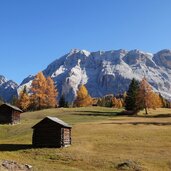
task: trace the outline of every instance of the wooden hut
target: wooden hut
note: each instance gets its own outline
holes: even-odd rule
[[[73,128],[66,123],[59,119],[55,117],[46,117],[38,123],[31,128],[33,128],[33,132],[32,141],[33,146],[38,147],[56,147],[60,148],[61,147],[65,147],[71,145],[71,128]]]
[[[15,106],[10,105],[10,104],[5,103],[1,105],[0,108],[0,124],[16,124],[20,122],[20,115],[22,112],[22,110]]]

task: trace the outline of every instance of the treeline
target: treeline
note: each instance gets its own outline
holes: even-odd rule
[[[153,108],[151,109],[162,108],[169,108],[171,107],[171,103],[162,97],[161,94],[155,93],[150,85],[147,81],[145,77],[144,77],[140,83],[134,79],[131,82],[128,89],[127,94],[125,101],[125,109],[134,113],[136,113],[139,111],[144,109],[146,114],[148,114],[148,109]]]
[[[161,94],[158,94],[153,91],[152,88],[144,77],[141,82],[139,82],[133,78],[130,84],[128,91],[118,95],[107,95],[103,97],[99,98],[92,98],[89,94],[87,89],[85,85],[81,85],[78,89],[76,98],[73,103],[74,104],[69,104],[65,98],[65,94],[62,94],[58,102],[57,100],[58,96],[58,92],[56,88],[55,84],[52,78],[48,77],[47,79],[42,72],[37,74],[32,82],[30,91],[29,89],[28,91],[26,86],[20,93],[18,98],[14,97],[12,101],[12,104],[17,106],[23,110],[23,111],[44,109],[58,107],[78,107],[95,106],[99,106],[115,108],[124,108],[128,111],[131,111],[132,113],[136,113],[141,110],[145,109],[146,114],[148,114],[148,109],[151,108],[155,109],[160,107],[169,108],[171,107],[171,103],[167,100],[162,97]],[[0,98],[0,104],[2,101]]]
[[[86,106],[90,105],[97,106],[109,107],[118,108],[124,108],[131,113],[135,114],[144,109],[146,114],[148,114],[148,109],[153,108],[151,109],[162,108],[171,108],[171,102],[170,102],[161,96],[161,94],[155,93],[150,85],[147,81],[145,77],[139,82],[133,78],[130,84],[128,91],[121,94],[115,96],[113,95],[107,95],[103,97],[99,98],[94,98],[92,99],[88,93],[88,92],[84,86],[80,87],[77,93],[78,94],[77,98],[75,102],[75,106]],[[82,92],[82,94],[79,93]],[[79,99],[81,98],[82,100]]]
[[[74,102],[74,107],[95,106],[99,106],[117,108],[125,108],[130,113],[134,114],[139,112],[139,111],[144,109],[146,114],[148,114],[148,109],[153,108],[151,109],[162,108],[171,108],[171,102],[170,102],[162,97],[161,94],[155,93],[152,89],[152,88],[145,78],[143,78],[142,81],[138,82],[137,80],[133,79],[132,80],[129,86],[129,87],[128,91],[123,93],[123,94],[116,95],[114,96],[113,94],[104,96],[105,97],[97,98],[91,98],[85,86],[83,85],[80,86],[77,92],[77,97],[75,101]],[[63,104],[66,104],[66,103],[63,97]],[[65,107],[64,105],[62,106]]]

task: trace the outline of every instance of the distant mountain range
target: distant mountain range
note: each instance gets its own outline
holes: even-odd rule
[[[89,52],[85,50],[73,49],[67,54],[56,60],[49,65],[43,72],[47,76],[51,76],[54,80],[58,88],[59,96],[62,94],[65,94],[66,98],[71,103],[75,98],[77,89],[80,84],[85,84],[89,92],[92,97],[101,97],[108,94],[115,94],[122,93],[127,90],[131,79],[134,78],[140,80],[145,76],[153,88],[156,92],[160,92],[164,97],[171,100],[171,51],[166,49],[162,50],[155,54],[148,53],[138,50],[133,50],[129,51],[121,49],[119,50],[105,51]],[[0,96],[8,100],[12,95],[12,94],[20,91],[25,85],[29,88],[34,77],[35,76],[30,76],[24,79],[22,83],[18,86],[12,81],[7,81],[2,75],[0,78]]]
[[[17,94],[17,90],[18,86],[16,82],[15,84],[15,82],[11,80],[7,80],[4,76],[0,75],[0,98],[4,99],[6,101],[10,101],[12,98],[12,96]]]

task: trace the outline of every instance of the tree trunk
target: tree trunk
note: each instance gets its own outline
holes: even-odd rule
[[[148,112],[146,106],[145,109],[145,113],[147,116]]]

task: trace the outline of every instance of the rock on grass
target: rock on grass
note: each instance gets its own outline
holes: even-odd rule
[[[5,171],[32,171],[32,166],[27,164],[20,164],[14,161],[4,160],[2,161],[0,161],[0,170]]]
[[[139,163],[136,162],[131,160],[126,160],[122,162],[117,164],[116,168],[119,170],[123,170],[136,171],[144,171],[144,170]]]

